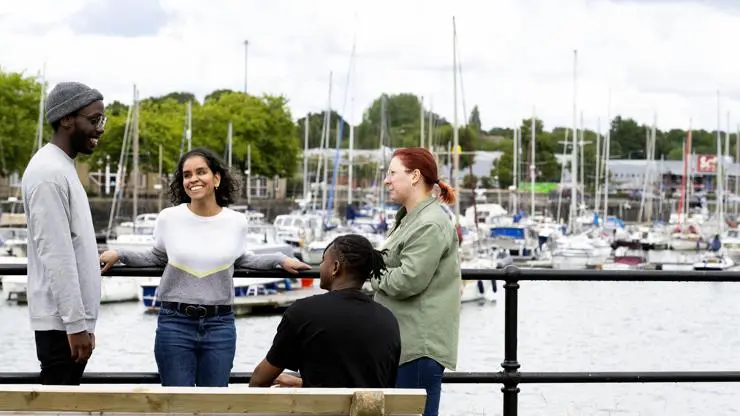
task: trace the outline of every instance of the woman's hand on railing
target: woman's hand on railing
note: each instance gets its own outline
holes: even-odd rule
[[[117,251],[113,250],[107,250],[100,255],[100,261],[102,269],[101,268],[101,273],[107,272],[115,263],[119,261],[120,257]]]
[[[294,258],[286,257],[280,262],[280,266],[286,271],[290,273],[296,274],[300,271],[305,270],[310,270],[312,267]]]

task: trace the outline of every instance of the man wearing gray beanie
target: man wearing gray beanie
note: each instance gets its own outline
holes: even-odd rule
[[[32,327],[35,332],[37,357],[41,366],[40,383],[50,385],[79,385],[87,362],[95,346],[94,332],[99,310],[101,277],[96,238],[86,191],[82,185],[75,168],[74,158],[80,153],[91,154],[103,133],[106,120],[102,93],[78,82],[61,82],[49,93],[46,103],[46,117],[53,130],[52,140],[35,153],[28,164],[22,178],[22,192],[28,231],[27,272],[27,298]]]

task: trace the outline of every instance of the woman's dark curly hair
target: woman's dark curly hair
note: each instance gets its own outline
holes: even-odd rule
[[[383,257],[387,250],[380,251],[375,249],[366,237],[356,234],[347,234],[335,238],[325,249],[325,253],[330,250],[334,254],[335,258],[345,269],[350,274],[359,279],[362,283],[371,278],[380,279],[386,269],[386,267]]]
[[[171,202],[176,205],[191,202],[190,198],[187,194],[184,187],[183,168],[185,161],[193,157],[198,156],[203,158],[214,175],[219,173],[220,177],[219,187],[215,191],[216,202],[220,207],[225,207],[235,202],[235,194],[239,188],[239,184],[230,174],[228,169],[220,159],[210,150],[203,148],[195,148],[182,156],[179,161],[174,177],[170,184],[170,194]]]

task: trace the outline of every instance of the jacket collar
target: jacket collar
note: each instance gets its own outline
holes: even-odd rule
[[[391,233],[397,229],[401,224],[402,222],[406,222],[411,221],[420,215],[423,210],[434,202],[437,198],[431,195],[430,195],[419,203],[416,207],[409,212],[408,213],[405,206],[400,208],[396,214],[394,227]]]

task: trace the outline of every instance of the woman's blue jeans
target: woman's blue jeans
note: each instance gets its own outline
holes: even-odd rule
[[[406,363],[399,366],[397,374],[396,384],[396,388],[417,389],[425,389],[427,394],[426,402],[423,416],[438,416],[441,394],[442,376],[444,371],[444,367],[436,361],[428,357],[424,357]]]
[[[236,331],[233,313],[203,318],[193,318],[174,310],[162,308],[159,313],[154,348],[156,362],[163,386],[186,386],[227,387],[236,351]]]

